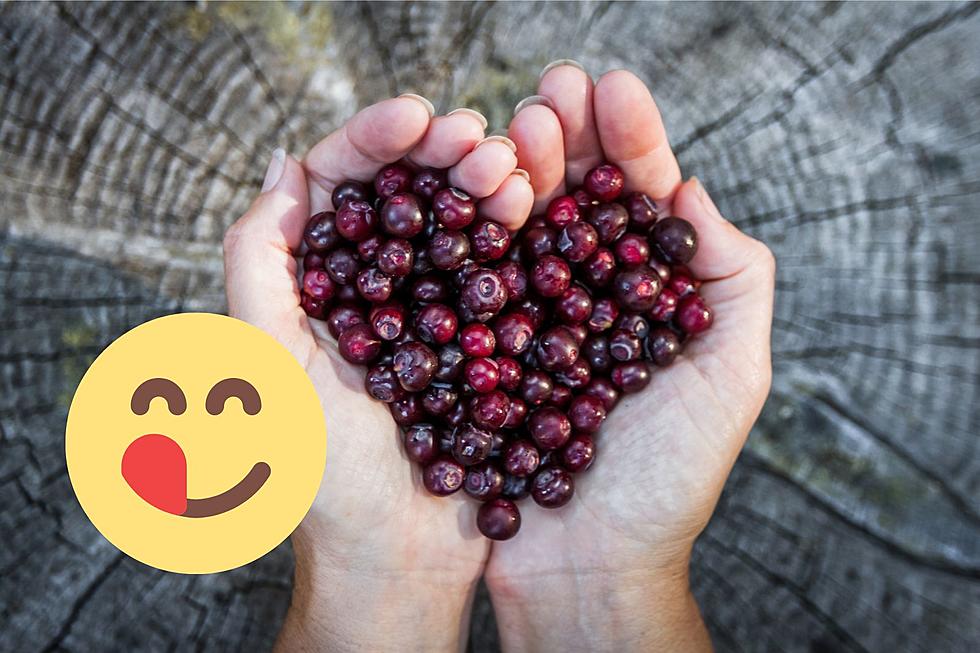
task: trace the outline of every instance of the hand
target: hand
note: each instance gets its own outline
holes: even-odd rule
[[[225,239],[226,284],[230,314],[262,328],[283,343],[303,365],[317,389],[326,416],[328,439],[326,470],[317,500],[293,538],[296,559],[296,584],[292,605],[279,641],[280,648],[357,649],[381,650],[387,647],[439,649],[458,648],[467,640],[468,604],[488,554],[488,543],[474,528],[475,509],[461,496],[434,498],[421,489],[416,469],[404,459],[397,429],[385,405],[372,400],[363,389],[363,372],[343,361],[323,321],[308,319],[301,308],[297,272],[304,227],[310,215],[331,208],[330,194],[334,186],[345,179],[371,180],[381,166],[404,158],[416,165],[450,168],[450,182],[481,199],[480,212],[514,228],[525,220],[534,197],[525,173],[517,170],[513,144],[501,137],[484,140],[485,118],[468,109],[432,119],[430,105],[416,96],[402,96],[366,108],[310,150],[302,164],[279,150],[275,153],[261,193],[247,213],[229,229]]]
[[[677,650],[710,646],[686,580],[692,543],[710,518],[727,476],[767,396],[770,384],[770,333],[774,284],[774,259],[765,245],[744,235],[722,217],[696,178],[683,183],[657,108],[644,84],[629,72],[606,73],[595,86],[586,73],[574,65],[561,65],[545,72],[536,95],[515,116],[508,134],[518,144],[519,164],[531,174],[537,212],[569,186],[580,184],[585,172],[604,159],[623,168],[629,190],[641,190],[655,199],[663,214],[679,215],[693,223],[699,233],[699,249],[689,267],[704,284],[700,291],[716,313],[713,328],[693,339],[672,366],[654,371],[652,383],[641,393],[625,397],[609,416],[597,439],[597,461],[587,473],[578,476],[574,499],[560,510],[545,510],[528,501],[522,502],[522,530],[514,539],[494,546],[486,573],[504,643],[519,649],[610,649]]]

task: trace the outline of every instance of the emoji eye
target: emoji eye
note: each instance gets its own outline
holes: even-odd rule
[[[131,411],[137,415],[145,415],[148,411],[151,400],[156,397],[161,397],[165,399],[170,413],[174,415],[179,415],[184,413],[186,409],[186,399],[180,387],[174,382],[165,378],[152,378],[141,383],[134,392],[131,401]]]
[[[212,415],[217,415],[222,412],[227,399],[233,396],[239,398],[246,413],[250,415],[256,415],[261,409],[261,399],[256,389],[247,381],[237,378],[227,378],[215,384],[208,394],[206,401],[206,411]]]

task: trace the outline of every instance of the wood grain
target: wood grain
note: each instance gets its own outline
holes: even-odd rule
[[[980,649],[980,260],[979,4],[628,4],[587,2],[579,4],[1,4],[0,19],[0,531],[0,650],[263,650],[270,647],[289,602],[292,564],[288,544],[244,569],[209,577],[162,574],[124,557],[102,539],[80,511],[65,475],[62,437],[68,399],[86,366],[116,335],[149,318],[180,310],[224,310],[219,239],[258,189],[268,156],[279,144],[298,154],[364,104],[409,89],[424,94],[442,111],[465,105],[484,111],[494,128],[506,125],[513,105],[533,90],[539,69],[551,59],[572,56],[596,73],[627,66],[651,84],[686,175],[698,174],[727,216],[774,249],[778,262],[773,393],[694,556],[695,589],[719,651],[969,651]],[[473,617],[472,651],[497,650],[492,614],[483,595]]]

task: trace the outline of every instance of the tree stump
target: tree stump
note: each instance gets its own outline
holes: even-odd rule
[[[297,155],[363,105],[409,89],[430,97],[442,112],[464,104],[485,112],[494,127],[506,126],[514,103],[534,91],[538,70],[551,59],[574,56],[596,74],[621,66],[635,70],[654,89],[685,174],[698,174],[734,223],[772,246],[778,261],[773,393],[693,558],[695,591],[719,651],[974,651],[980,649],[980,257],[979,4],[625,4],[588,2],[579,4],[0,4],[0,199],[0,622],[0,650],[262,650],[270,648],[289,602],[292,564],[288,544],[241,570],[197,578],[157,572],[122,555],[104,540],[81,513],[65,474],[63,433],[68,402],[85,367],[113,338],[142,321],[180,310],[224,310],[220,240],[257,191],[270,151],[281,144]],[[491,610],[483,594],[473,619],[472,651],[497,649]]]

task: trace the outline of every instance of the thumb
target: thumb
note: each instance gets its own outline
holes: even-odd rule
[[[297,262],[293,255],[300,247],[309,209],[307,181],[302,166],[281,148],[273,153],[260,193],[246,213],[228,229],[224,239],[224,259],[226,290],[230,315],[257,326],[277,338],[301,361],[305,360],[307,342],[311,342],[308,324],[300,304],[300,293],[297,280]]]
[[[697,178],[692,178],[681,185],[674,196],[672,206],[673,214],[692,223],[698,234],[698,250],[688,266],[697,278],[707,281],[725,279],[748,272],[761,274],[772,270],[774,264],[771,253],[764,244],[743,233],[723,217]]]

